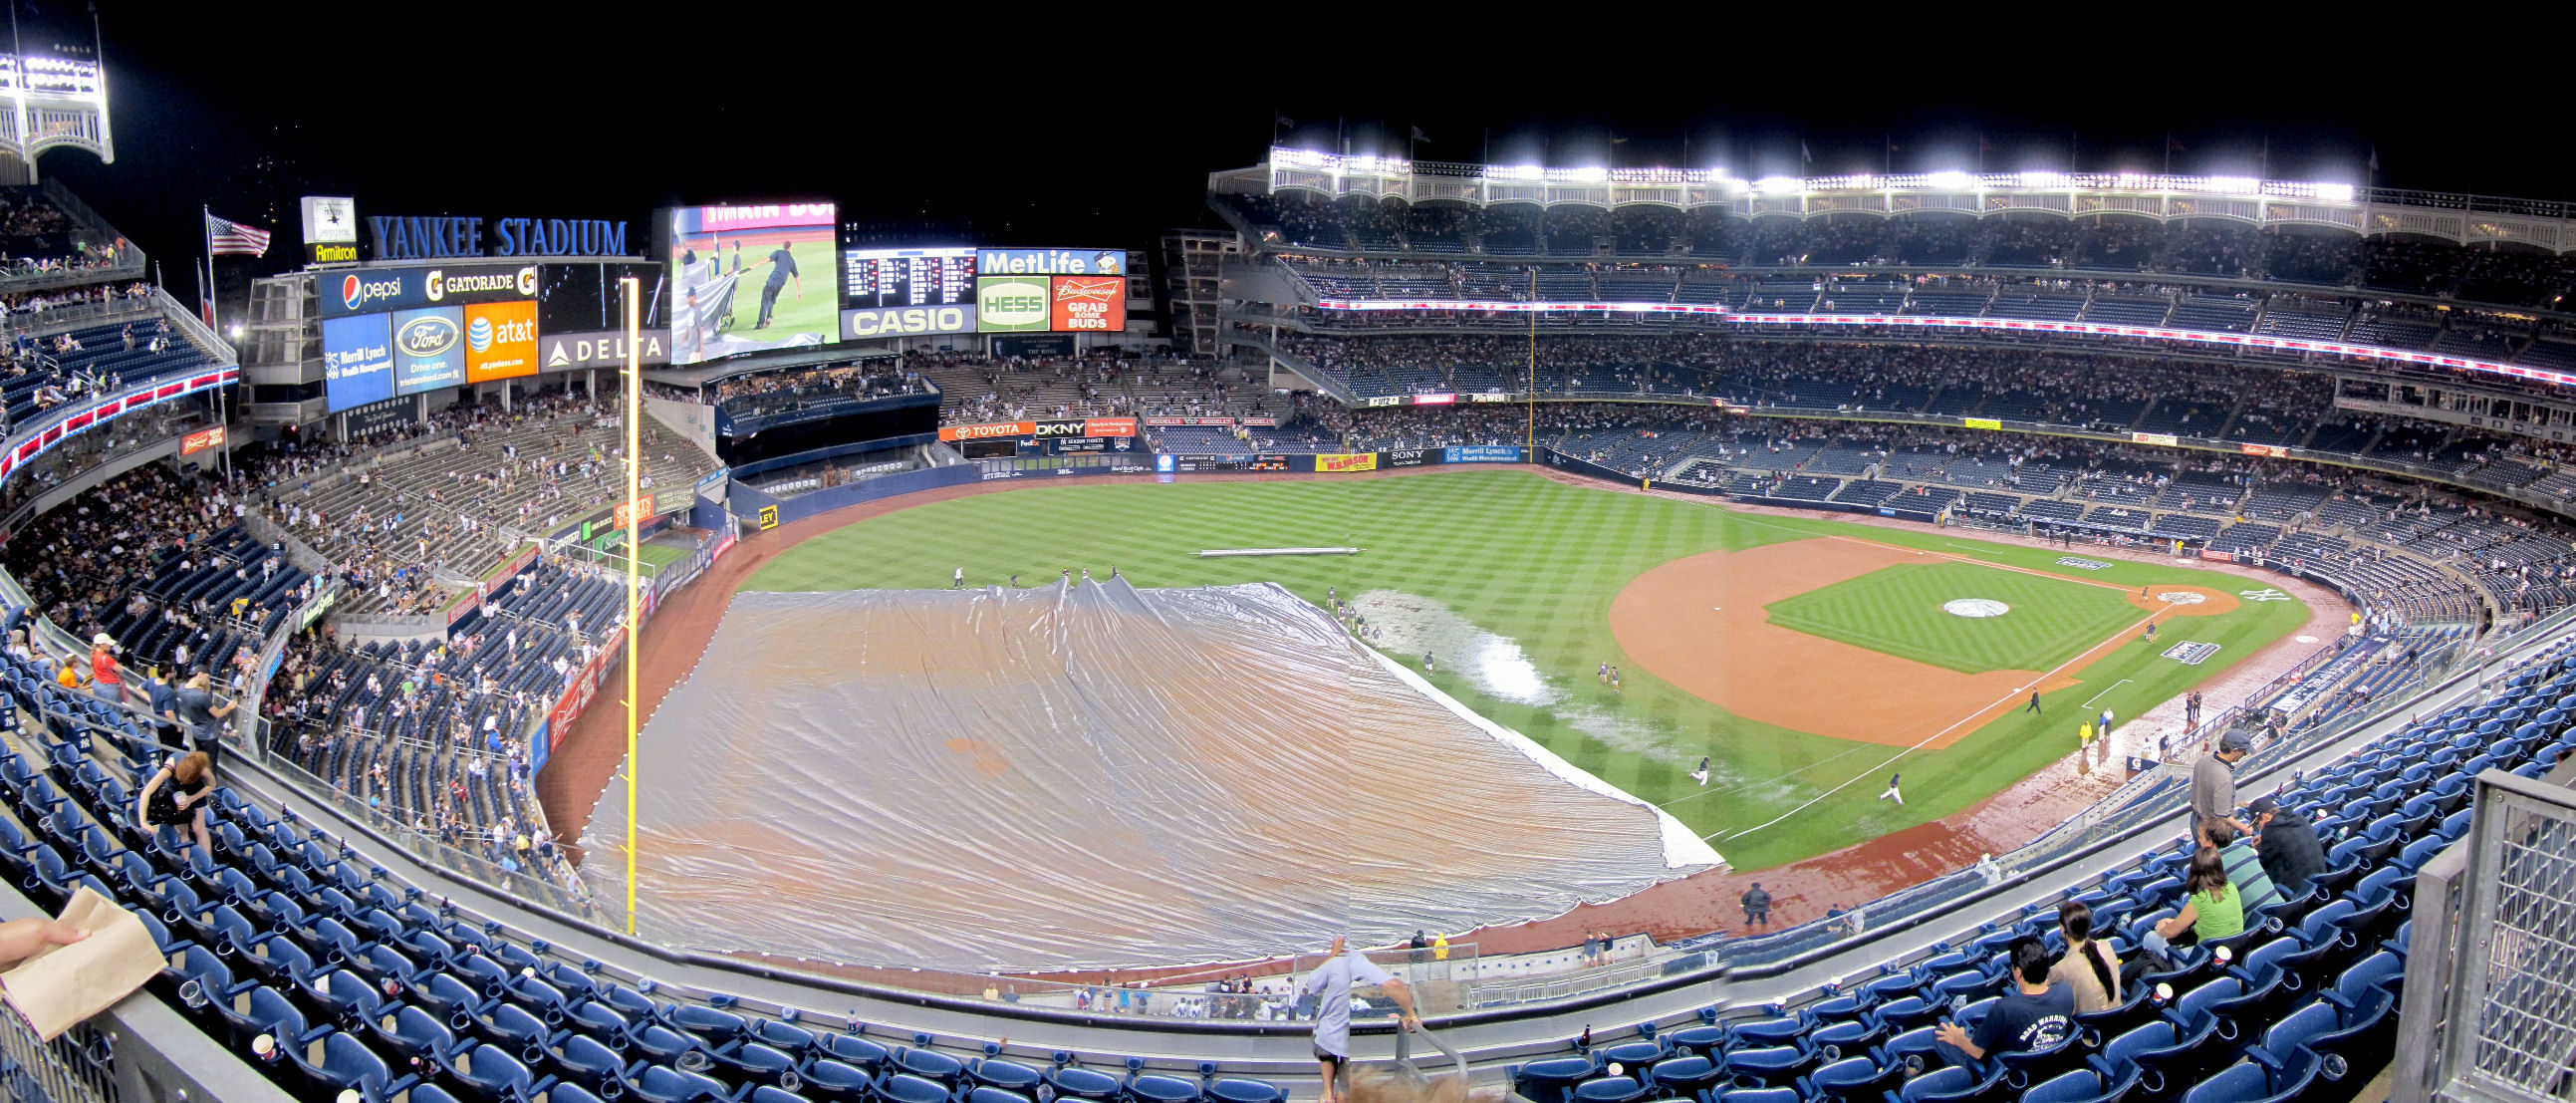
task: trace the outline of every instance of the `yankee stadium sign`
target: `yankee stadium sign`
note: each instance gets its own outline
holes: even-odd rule
[[[365,220],[370,230],[376,260],[411,260],[478,257],[549,256],[632,256],[628,248],[628,223],[624,221],[430,216],[368,216]]]

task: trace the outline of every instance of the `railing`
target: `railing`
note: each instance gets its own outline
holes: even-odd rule
[[[2435,880],[2443,896],[2418,916],[2440,919],[2442,929],[2416,941],[2421,955],[2409,954],[2399,1030],[2400,1074],[2391,1086],[2394,1102],[2510,1103],[2565,1098],[2571,1077],[2576,1077],[2576,1000],[2570,1000],[2568,978],[2576,975],[2576,791],[2491,769],[2477,779],[2470,830],[2465,839],[2465,868],[2458,877]]]
[[[88,1024],[77,1025],[48,1044],[13,1006],[0,1005],[0,1078],[0,1093],[13,1103],[117,1103],[118,1097],[112,1072],[114,1036]]]

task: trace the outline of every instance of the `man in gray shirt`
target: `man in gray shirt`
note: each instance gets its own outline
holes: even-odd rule
[[[1340,1075],[1349,1058],[1349,1031],[1352,988],[1356,985],[1378,985],[1401,1010],[1400,1026],[1410,1032],[1421,1025],[1408,986],[1348,947],[1345,937],[1335,937],[1327,956],[1298,988],[1298,994],[1319,996],[1312,1051],[1321,1068],[1322,1085],[1319,1103],[1340,1103]]]
[[[2241,730],[2230,730],[2221,738],[2218,749],[2196,761],[2193,769],[2190,792],[2195,822],[2214,819],[2234,822],[2239,834],[2251,834],[2251,829],[2236,819],[2236,797],[2231,768],[2250,752],[2250,737]],[[2205,846],[2209,841],[2204,837],[2199,840]]]

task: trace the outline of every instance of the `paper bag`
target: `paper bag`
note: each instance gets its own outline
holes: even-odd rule
[[[79,888],[58,918],[66,924],[90,932],[87,938],[69,945],[48,945],[0,976],[6,998],[48,1043],[76,1024],[116,1004],[158,974],[169,962],[138,918],[88,887]]]

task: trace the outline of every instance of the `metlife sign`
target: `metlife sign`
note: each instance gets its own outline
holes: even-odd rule
[[[976,275],[983,276],[1038,275],[1119,276],[1126,274],[1126,251],[1111,249],[1013,249],[985,248],[977,251]]]
[[[845,309],[841,313],[841,340],[848,341],[976,332],[978,324],[978,309],[973,303],[931,306],[887,307]]]
[[[535,300],[539,289],[539,268],[534,265],[453,265],[430,268],[382,268],[319,273],[315,277],[323,318],[359,314],[450,305]]]

